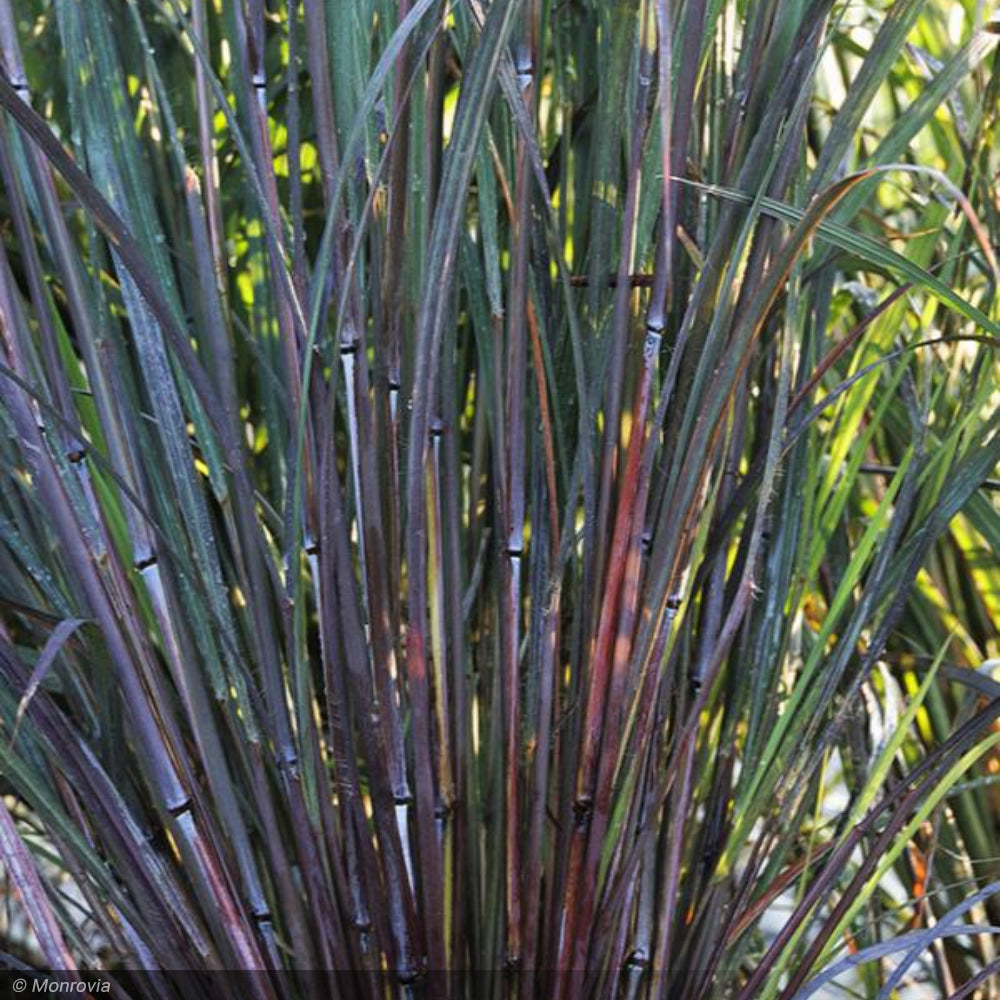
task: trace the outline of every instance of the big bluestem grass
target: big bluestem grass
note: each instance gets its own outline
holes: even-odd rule
[[[109,972],[129,998],[463,997],[793,1000],[845,988],[874,999],[923,981],[935,996],[994,996],[1000,904],[996,621],[1000,621],[997,246],[1000,231],[997,31],[973,0],[712,0],[0,0],[0,774],[0,855],[16,919],[6,925],[8,959],[75,978]]]

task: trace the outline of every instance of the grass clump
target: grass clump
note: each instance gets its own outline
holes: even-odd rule
[[[305,997],[806,998],[843,986],[872,999],[925,983],[937,996],[992,996],[998,915],[996,620],[1000,620],[997,245],[1000,232],[997,31],[974,2],[824,0],[326,0],[0,0],[0,756],[3,871],[32,933],[7,929],[8,961],[79,978],[111,973],[127,997]]]

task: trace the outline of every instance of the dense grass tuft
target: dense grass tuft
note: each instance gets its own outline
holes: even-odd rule
[[[0,856],[12,904],[4,929],[8,961],[89,980],[102,969],[134,1000],[419,997],[790,1000],[818,995],[996,997],[1000,892],[999,506],[1000,82],[997,27],[969,0],[0,0],[0,774]]]

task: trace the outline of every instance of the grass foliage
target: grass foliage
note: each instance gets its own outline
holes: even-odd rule
[[[0,774],[0,847],[7,887],[33,934],[7,937],[19,959],[52,970],[117,970],[129,998],[460,997],[790,1000],[825,994],[889,997],[922,981],[933,996],[995,996],[1000,915],[999,683],[1000,560],[997,249],[1000,244],[998,28],[969,0],[0,0]],[[272,970],[196,983],[181,971]]]

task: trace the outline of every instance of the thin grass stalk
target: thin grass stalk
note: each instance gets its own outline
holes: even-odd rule
[[[523,560],[525,556],[526,450],[524,416],[527,379],[527,313],[529,293],[528,268],[531,245],[531,192],[533,184],[528,172],[528,161],[523,139],[518,143],[514,194],[514,245],[508,305],[505,406],[507,463],[503,509],[507,527],[504,545],[505,597],[501,626],[504,646],[504,700],[506,764],[505,820],[506,838],[506,961],[512,970],[522,963],[521,834],[522,722],[520,660],[521,628],[520,615]],[[533,123],[536,115],[535,76],[538,3],[525,7],[521,37],[515,47],[515,69],[521,98]]]
[[[288,110],[288,130],[289,214],[291,229],[291,269],[296,295],[300,301],[306,301],[308,293],[306,242],[303,214],[303,203],[301,125],[301,106],[299,81],[301,76],[299,6],[298,0],[290,0],[287,13],[286,30],[289,50],[286,83]]]
[[[250,136],[258,176],[266,197],[270,218],[277,223],[281,216],[273,164],[273,156],[267,126],[267,78],[264,62],[264,23],[262,2],[253,2],[249,18],[243,5],[238,3],[233,9],[235,53],[240,74],[250,90],[243,95],[247,112],[251,119]],[[292,304],[289,300],[292,288],[279,281],[276,285],[276,316],[284,358],[284,373],[286,390],[292,403],[291,413],[297,412],[299,399],[303,390],[300,380],[301,369],[299,339],[305,340],[305,331],[297,328]],[[275,274],[286,270],[283,232],[276,227],[267,245],[270,265]]]
[[[471,931],[478,908],[470,903],[470,889],[475,890],[478,847],[474,835],[476,828],[469,800],[475,787],[470,728],[470,701],[463,607],[463,581],[461,525],[461,441],[460,420],[456,396],[458,345],[449,336],[443,346],[440,432],[434,442],[436,468],[430,482],[439,481],[442,539],[440,552],[444,643],[449,653],[439,666],[442,739],[442,822],[444,829],[447,897],[445,901],[448,967],[453,972],[448,988],[458,995],[465,990],[469,972],[477,966],[466,957],[474,953],[475,939]],[[440,184],[443,137],[447,35],[438,23],[428,59],[425,140],[427,218],[434,218]]]
[[[214,275],[220,294],[224,294],[226,267],[224,250],[223,219],[218,161],[215,150],[213,117],[212,113],[213,103],[210,86],[203,63],[195,60],[195,85],[198,126],[198,139],[203,181],[202,185],[206,207]],[[210,41],[205,0],[192,0],[191,13],[193,34],[203,48],[210,52]]]
[[[403,387],[402,364],[406,284],[403,267],[409,207],[408,165],[410,158],[410,121],[412,109],[408,82],[414,74],[412,46],[408,39],[396,58],[393,87],[395,128],[391,132],[389,156],[388,201],[386,208],[386,247],[381,278],[385,308],[384,328],[380,329],[376,352],[375,387],[381,439],[386,442],[385,468],[388,499],[388,557],[396,579],[401,579],[402,539],[399,527],[402,523],[401,472],[400,451],[401,431],[400,394]],[[399,16],[401,21],[410,10],[409,0],[401,0]],[[399,622],[402,618],[396,611],[394,621]]]
[[[0,847],[6,868],[17,885],[46,958],[53,969],[76,972],[76,964],[68,948],[50,904],[39,874],[10,813],[5,806],[0,812]],[[79,975],[73,975],[69,982],[80,982]]]

